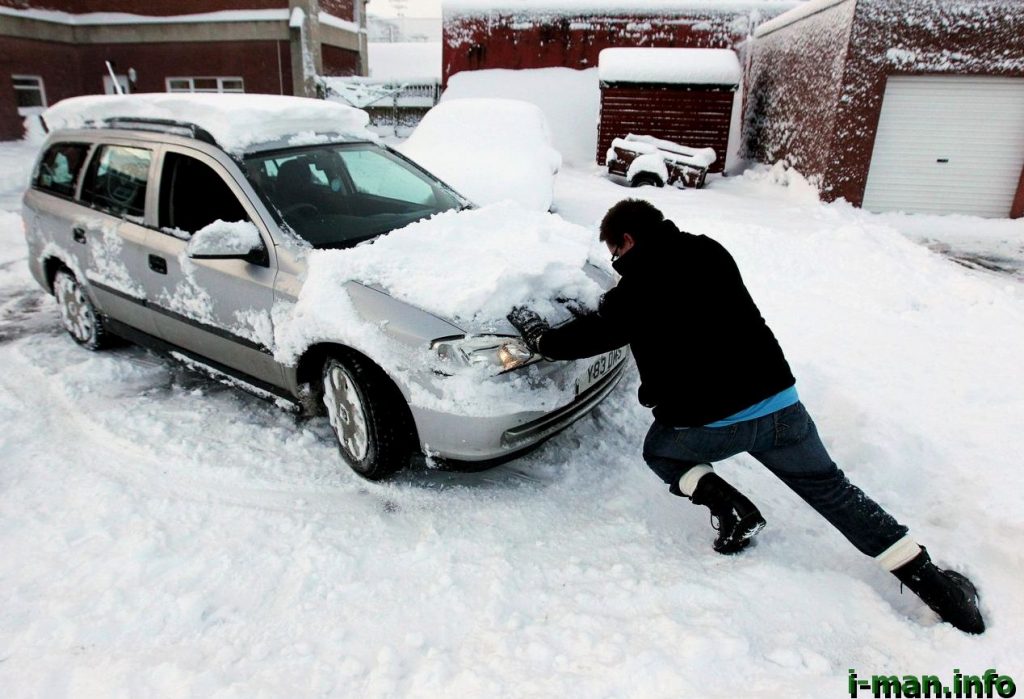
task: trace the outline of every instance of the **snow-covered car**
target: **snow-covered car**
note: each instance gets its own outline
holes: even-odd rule
[[[713,148],[698,149],[691,148],[669,141],[650,136],[629,134],[624,138],[614,138],[606,155],[608,173],[625,177],[628,184],[633,187],[646,185],[702,188],[709,168],[718,158]]]
[[[562,162],[561,155],[552,145],[550,129],[543,111],[537,106],[521,100],[503,99],[468,98],[442,101],[428,112],[407,140],[396,148],[479,205],[511,200],[533,210],[548,211],[552,205],[554,180]]]
[[[620,349],[591,361],[549,362],[531,353],[504,317],[512,303],[531,302],[556,323],[569,318],[575,305],[592,306],[612,279],[592,233],[548,213],[528,212],[510,204],[474,209],[455,191],[401,156],[378,144],[362,111],[318,100],[242,95],[135,95],[65,99],[44,114],[51,131],[41,150],[23,207],[31,273],[57,300],[63,325],[79,345],[99,350],[112,335],[163,351],[224,381],[313,414],[327,414],[345,460],[363,477],[381,479],[406,466],[416,454],[478,464],[508,458],[542,441],[587,413],[609,393],[622,374],[625,352]]]

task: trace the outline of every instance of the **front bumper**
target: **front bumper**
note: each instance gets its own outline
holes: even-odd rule
[[[528,449],[564,429],[596,407],[617,386],[630,360],[626,358],[593,385],[568,404],[550,412],[530,411],[497,416],[477,417],[450,414],[423,407],[411,406],[412,411],[424,453],[449,460],[475,462],[506,459]]]

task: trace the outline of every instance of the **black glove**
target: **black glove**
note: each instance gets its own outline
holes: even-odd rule
[[[541,336],[550,329],[550,325],[534,311],[524,306],[515,306],[507,316],[508,320],[520,333],[527,347],[536,354],[540,354],[539,343]]]

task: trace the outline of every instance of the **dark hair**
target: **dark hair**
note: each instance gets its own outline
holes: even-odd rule
[[[649,230],[655,227],[665,219],[662,212],[646,200],[634,199],[625,199],[612,206],[605,215],[600,225],[600,234],[599,238],[601,242],[610,243],[614,246],[620,246],[624,241],[624,234],[629,233],[636,241],[646,235]]]

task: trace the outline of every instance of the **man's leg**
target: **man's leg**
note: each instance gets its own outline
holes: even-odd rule
[[[644,458],[650,468],[667,484],[673,494],[689,498],[693,503],[708,506],[719,533],[713,545],[717,552],[725,554],[737,553],[748,545],[753,536],[766,524],[756,506],[713,471],[710,462],[744,451],[746,440],[737,430],[718,430],[674,428],[655,422],[649,431],[644,446]]]
[[[801,404],[797,404],[759,421],[761,430],[751,455],[767,467],[834,526],[861,552],[872,557],[914,592],[944,620],[968,633],[982,633],[985,627],[978,606],[977,592],[970,580],[957,572],[942,570],[933,564],[927,552],[908,535],[906,528],[861,490],[850,482],[829,456],[818,435],[815,425]]]
[[[819,437],[815,425],[801,404],[797,404],[758,421],[760,429],[752,456],[763,464],[835,527],[862,553],[876,558],[891,570],[907,562],[920,552],[920,548],[906,537],[908,530],[849,480],[831,459]]]

